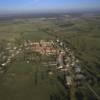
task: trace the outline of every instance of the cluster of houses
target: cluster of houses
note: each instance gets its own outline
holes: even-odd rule
[[[47,42],[47,41],[42,40],[38,42],[34,42],[30,45],[32,45],[33,51],[37,52],[43,55],[54,55],[58,52],[57,51],[54,47],[54,42],[51,40]]]
[[[13,46],[9,43],[8,43],[6,48],[5,46],[5,50],[1,51],[0,54],[0,72],[1,72],[5,71],[2,69],[6,69],[9,64],[10,63],[14,60],[15,56],[19,54],[20,53],[22,49],[20,48],[15,47],[17,46]]]
[[[77,85],[81,84],[83,79],[84,79],[84,77],[81,66],[80,61],[76,58],[74,54],[64,43],[65,42],[63,42],[58,39],[57,38],[56,42],[52,41],[53,40],[47,41],[41,40],[38,42],[25,41],[24,44],[19,46],[19,47],[14,46],[10,46],[12,45],[8,43],[7,47],[5,47],[5,50],[0,53],[0,71],[6,67],[7,67],[8,64],[12,62],[12,61],[16,56],[17,55],[22,51],[23,47],[25,47],[25,49],[29,49],[31,47],[32,50],[41,54],[42,55],[56,55],[57,57],[57,70],[59,70],[65,73],[64,74],[64,75],[66,83],[67,86],[71,86],[73,83],[73,79],[75,84],[76,83]],[[55,48],[55,45],[59,46],[57,47],[59,48]],[[56,65],[54,64],[56,63],[52,64],[50,65]],[[51,76],[51,73],[50,74]]]
[[[57,69],[64,72],[65,74],[64,78],[65,77],[66,84],[67,86],[71,86],[73,83],[73,79],[74,81],[75,84],[76,82],[76,85],[80,85],[83,79],[84,79],[84,74],[83,76],[82,69],[80,63],[80,61],[75,57],[73,52],[67,47],[65,46],[63,42],[60,42],[60,40],[57,40],[57,43],[61,49],[59,52],[57,59]]]
[[[80,65],[80,61],[77,59],[76,58],[74,55],[74,54],[69,48],[65,46],[63,42],[59,42],[61,41],[57,39],[57,40],[56,43],[53,41],[52,40],[48,41],[46,41],[42,40],[38,42],[34,42],[28,41],[30,42],[24,42],[24,46],[26,49],[30,47],[31,45],[32,50],[39,53],[43,55],[56,55],[57,57],[57,69],[64,72],[65,73],[65,77],[66,83],[68,86],[71,86],[73,81],[72,80],[74,79],[78,85],[84,77],[82,73],[82,70]],[[22,50],[23,45],[19,46],[21,47],[11,46],[9,43],[6,48],[5,46],[5,51],[2,51],[0,54],[0,60],[1,58],[0,65],[0,70],[1,70],[5,67],[10,63],[12,62],[12,61]],[[59,47],[60,48],[55,48],[54,46],[57,42],[57,44]]]
[[[43,55],[54,55],[58,52],[57,51],[54,47],[54,42],[52,40],[48,41],[40,40],[39,42],[25,41],[24,42],[23,44],[22,44],[18,47],[14,45],[13,45],[10,43],[8,43],[6,47],[5,47],[3,51],[0,52],[0,72],[2,72],[2,70],[8,66],[12,61],[14,58],[15,60],[15,57],[23,50],[23,46],[25,50],[30,48],[30,46],[32,50],[39,53]]]

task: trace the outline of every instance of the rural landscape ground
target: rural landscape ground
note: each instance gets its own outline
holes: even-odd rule
[[[89,14],[85,13],[80,14],[67,14],[51,16],[41,17],[27,18],[11,18],[13,19],[6,18],[0,20],[0,100],[100,100],[100,14],[96,13]]]

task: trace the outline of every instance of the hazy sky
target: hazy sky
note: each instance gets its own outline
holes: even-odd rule
[[[34,13],[38,12],[36,13],[41,12],[51,12],[66,11],[81,10],[92,10],[90,9],[94,10],[92,9],[100,10],[100,0],[0,0],[0,14],[5,13],[17,13],[21,12],[19,13],[24,12],[22,13],[27,12],[32,12]]]

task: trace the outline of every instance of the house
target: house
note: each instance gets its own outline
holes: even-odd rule
[[[72,85],[72,77],[68,75],[67,77],[66,75],[66,85],[68,85],[68,86]]]
[[[3,67],[7,65],[6,61],[5,63],[1,64]]]
[[[85,78],[83,74],[76,74],[75,76],[75,80],[77,84],[78,85],[82,83],[82,82]]]
[[[75,70],[75,73],[80,73],[81,72],[81,68],[77,67],[73,70]]]
[[[63,60],[63,56],[64,55],[60,54],[57,59],[57,65],[59,66],[63,66],[64,64],[64,60],[63,62],[64,58]]]

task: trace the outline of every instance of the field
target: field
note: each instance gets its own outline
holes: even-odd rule
[[[11,43],[11,45],[16,45],[18,48],[20,43],[21,44],[28,40],[33,41],[46,40],[46,41],[50,40],[54,40],[54,41],[58,38],[66,43],[74,52],[76,57],[80,59],[82,61],[82,65],[83,69],[87,76],[88,78],[88,76],[93,79],[93,81],[91,85],[98,95],[100,96],[100,85],[99,87],[100,81],[100,61],[99,63],[100,57],[100,15],[98,14],[89,14],[73,15],[69,14],[71,15],[66,15],[56,16],[48,18],[49,17],[35,18],[17,19],[17,18],[12,20],[0,21],[0,52],[1,54],[3,49],[5,52],[5,47],[7,43]],[[0,100],[66,100],[66,98],[70,100],[69,92],[57,78],[62,73],[57,72],[55,67],[51,66],[43,66],[42,64],[43,62],[47,62],[49,61],[49,57],[42,57],[40,62],[39,55],[35,55],[34,57],[35,61],[27,64],[23,57],[23,53],[21,53],[21,54],[17,56],[15,60],[10,64],[8,65],[6,71],[2,74],[1,72],[0,75]],[[84,97],[80,99],[81,98],[73,98],[73,100],[97,100],[95,97],[88,88],[85,85],[75,90],[75,91],[82,92]],[[47,71],[52,70],[53,74],[54,75],[49,75]]]
[[[64,99],[66,95],[65,92],[67,92],[66,91],[60,83],[56,78],[57,77],[56,75],[50,76],[48,74],[48,67],[40,66],[42,65],[38,63],[38,58],[37,61],[34,65],[34,63],[27,64],[23,59],[21,54],[16,61],[10,65],[8,70],[3,77],[3,80],[1,77],[0,84],[0,90],[3,90],[1,91],[0,92],[0,98],[2,98],[2,100],[34,100],[32,99],[39,100],[48,100],[53,96],[63,99]],[[61,97],[60,93],[63,93],[63,95],[65,94],[65,96],[62,96]],[[55,69],[53,68],[52,70],[54,71]]]

